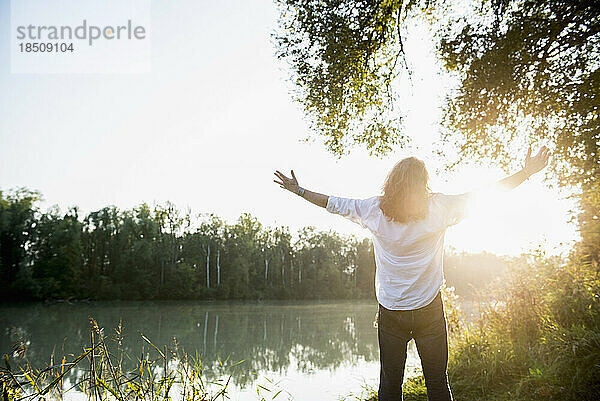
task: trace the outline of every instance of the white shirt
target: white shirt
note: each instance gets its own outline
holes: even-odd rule
[[[443,269],[444,236],[447,227],[457,223],[464,217],[469,194],[451,195],[433,193],[430,199],[428,216],[423,220],[401,224],[388,219],[379,208],[379,196],[363,199],[351,199],[329,196],[326,208],[329,212],[341,215],[369,229],[372,235],[376,266],[375,285],[377,301],[384,307],[391,310],[406,310],[417,309],[430,303],[435,297],[444,281]]]

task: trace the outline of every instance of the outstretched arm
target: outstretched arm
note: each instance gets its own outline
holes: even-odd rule
[[[329,196],[307,190],[299,186],[299,185],[293,170],[291,170],[291,178],[289,178],[282,173],[276,169],[275,175],[279,180],[275,180],[273,181],[281,186],[279,187],[289,190],[289,191],[302,197],[308,201],[318,206],[325,208],[328,202]]]
[[[497,183],[498,187],[505,190],[511,190],[517,187],[532,175],[542,170],[547,164],[549,159],[550,153],[549,149],[545,146],[542,146],[535,157],[531,157],[531,147],[529,147],[525,160],[523,168],[516,173],[501,180]]]

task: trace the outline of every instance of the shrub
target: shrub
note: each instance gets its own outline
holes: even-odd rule
[[[506,286],[497,290],[497,302],[485,306],[481,318],[476,324],[464,329],[452,342],[449,366],[449,375],[452,387],[458,399],[499,399],[592,400],[600,393],[600,276],[590,265],[573,260],[567,263],[555,258],[545,258],[542,254],[526,258],[522,258],[513,265]]]

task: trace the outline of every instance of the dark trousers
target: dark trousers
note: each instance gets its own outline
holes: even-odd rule
[[[414,338],[421,361],[427,391],[428,401],[453,400],[448,384],[446,371],[448,356],[448,349],[446,323],[441,296],[439,292],[435,299],[429,304],[419,309],[403,311],[389,310],[379,304],[378,329],[378,336],[380,352],[380,383],[378,397],[378,401],[402,401],[402,387],[408,341]]]

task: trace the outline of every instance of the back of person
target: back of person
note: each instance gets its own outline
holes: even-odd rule
[[[465,212],[468,195],[447,195],[439,193],[428,194],[428,204],[427,211],[421,219],[400,223],[386,216],[380,206],[381,200],[379,196],[363,199],[349,199],[330,196],[327,205],[327,210],[344,216],[366,228],[371,232],[374,246],[376,265],[375,289],[377,299],[381,305],[390,310],[407,310],[420,308],[428,304],[434,299],[443,283],[443,265],[444,235],[447,227],[460,221]]]

